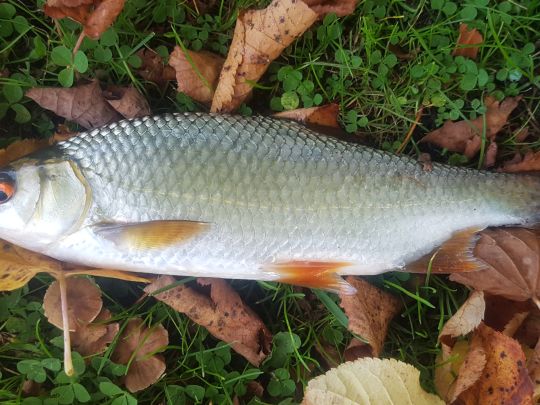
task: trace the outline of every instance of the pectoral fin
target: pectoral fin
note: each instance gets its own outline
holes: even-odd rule
[[[335,293],[354,294],[357,290],[342,278],[338,273],[339,269],[350,266],[350,263],[342,262],[306,261],[291,261],[287,262],[275,263],[264,267],[264,271],[276,273],[280,282],[312,288],[318,288],[328,290]]]
[[[103,224],[95,226],[95,232],[104,238],[116,244],[119,248],[133,250],[143,250],[163,248],[184,242],[200,234],[209,228],[210,224],[202,222],[190,221],[168,220],[160,220],[138,223],[116,224]]]
[[[484,228],[469,228],[455,233],[454,233],[450,239],[446,241],[438,248],[434,251],[418,260],[407,265],[404,270],[413,273],[425,273],[429,271],[434,274],[440,274],[462,272],[470,272],[480,270],[486,267],[484,263],[475,257],[473,253],[476,244],[479,238],[478,233]]]

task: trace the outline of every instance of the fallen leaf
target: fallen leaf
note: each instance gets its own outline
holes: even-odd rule
[[[125,0],[102,0],[97,2],[94,9],[84,24],[84,31],[85,35],[93,39],[98,39],[104,31],[105,31],[110,27],[122,10],[124,6]]]
[[[211,112],[233,112],[250,94],[254,85],[267,69],[270,63],[280,55],[282,51],[311,26],[317,19],[317,14],[301,1],[293,0],[273,0],[267,8],[260,10],[248,10],[239,14],[229,52],[220,75],[219,81],[212,101]]]
[[[136,392],[148,387],[157,381],[164,374],[166,367],[163,356],[155,353],[165,348],[169,342],[167,330],[161,325],[156,325],[150,328],[146,327],[141,319],[136,318],[129,320],[119,339],[112,356],[113,361],[120,364],[129,364],[129,368],[125,377],[124,382],[127,389],[131,392]]]
[[[138,74],[146,80],[162,85],[166,84],[167,81],[175,80],[177,74],[171,66],[165,65],[161,56],[151,49],[145,48],[137,52],[137,54],[141,59],[142,62],[141,67],[137,69]]]
[[[66,278],[68,315],[70,328],[70,332],[78,329],[79,325],[85,325],[93,321],[101,311],[103,303],[101,297],[101,292],[94,282],[87,278],[77,277]],[[60,286],[58,281],[54,281],[48,288],[45,294],[43,302],[44,312],[49,322],[58,328],[63,329],[63,322],[61,308]]]
[[[117,121],[122,118],[103,97],[101,88],[97,80],[90,83],[71,88],[33,88],[26,92],[26,96],[34,100],[42,107],[51,110],[56,114],[69,120],[77,123],[86,128],[92,128],[101,126],[111,122]]]
[[[180,285],[154,295],[158,299],[176,310],[185,314],[196,323],[206,328],[213,336],[230,344],[231,348],[243,356],[253,365],[258,366],[266,357],[269,351],[272,338],[270,333],[258,316],[248,307],[244,304],[238,294],[222,279],[198,278],[198,283],[203,286],[210,286],[210,297],[184,285]],[[145,288],[145,292],[151,294],[175,282],[174,278],[170,276],[162,276]]]
[[[372,357],[380,356],[390,321],[399,311],[401,307],[400,301],[395,297],[379,289],[362,279],[349,276],[345,280],[357,290],[356,294],[350,295],[340,294],[341,302],[341,307],[343,307],[349,319],[348,329],[352,332],[358,334],[370,344],[365,347],[365,355]],[[358,353],[358,347],[354,350]]]
[[[481,324],[473,336],[470,347],[481,346],[485,353],[486,363],[478,380],[468,389],[459,396],[459,400],[466,405],[494,403],[507,404],[532,404],[533,385],[527,371],[525,355],[519,343],[513,339],[482,324]]]
[[[79,353],[84,356],[88,356],[103,353],[107,348],[109,344],[113,341],[119,330],[119,325],[117,322],[109,323],[104,323],[112,318],[109,310],[103,308],[96,318],[91,323],[85,324],[80,324],[78,328],[73,332],[71,334],[72,347]]]
[[[9,145],[4,149],[0,149],[0,167],[4,167],[12,161],[19,159],[19,158],[48,146],[49,146],[49,140],[39,139],[25,139],[18,141],[14,142]]]
[[[530,300],[526,301],[515,301],[496,295],[490,295],[486,294],[485,299],[486,307],[484,319],[484,324],[498,331],[500,331],[512,337],[516,331],[510,333],[515,327],[520,328],[520,326],[515,323],[519,323],[519,318],[523,318],[523,314],[529,314],[535,307]],[[535,345],[536,338],[533,343]]]
[[[334,103],[330,104],[308,108],[303,108],[275,113],[273,117],[289,119],[303,123],[308,124],[330,127],[335,128],[339,128],[338,118],[339,114],[339,105]]]
[[[527,362],[527,367],[529,375],[534,386],[534,391],[533,400],[536,404],[540,398],[540,337],[537,343],[532,354]]]
[[[484,348],[479,340],[473,340],[469,346],[468,344],[468,350],[458,370],[456,379],[446,397],[449,403],[453,403],[460,395],[474,385],[480,378],[484,370],[487,363],[486,353]]]
[[[408,403],[418,405],[443,405],[443,401],[435,395],[428,393],[421,388],[419,381],[420,371],[411,365],[392,359],[363,358],[352,362],[348,362],[330,370],[325,374],[310,380],[306,388],[302,405],[342,404],[353,405],[386,405]]]
[[[472,59],[476,59],[479,49],[479,45],[483,44],[483,37],[480,33],[476,28],[469,29],[466,23],[461,23],[459,29],[459,36],[457,42],[456,48],[453,52],[453,56],[461,56],[468,57]]]
[[[483,164],[484,168],[489,168],[495,166],[498,149],[498,146],[496,142],[491,142],[488,146],[487,150],[486,151],[484,162]]]
[[[448,346],[452,346],[455,342],[455,338],[466,335],[478,327],[483,320],[486,308],[483,291],[473,291],[458,310],[445,324],[439,335],[439,341]]]
[[[45,14],[53,18],[58,19],[68,17],[82,24],[84,28],[83,34],[93,39],[99,38],[103,32],[109,28],[119,15],[123,8],[125,0],[48,0],[44,7]]]
[[[522,159],[520,154],[517,154],[517,159],[512,159],[512,161],[505,162],[503,166],[501,171],[509,173],[519,172],[536,171],[540,171],[540,152],[536,152],[528,151]]]
[[[152,114],[147,101],[139,91],[133,87],[125,87],[111,86],[107,91],[103,92],[106,101],[119,113],[125,118],[129,119],[133,118],[142,117]]]
[[[184,51],[181,47],[176,46],[170,56],[169,65],[173,67],[176,73],[176,78],[178,85],[178,91],[186,94],[198,101],[204,103],[211,103],[221,70],[225,59],[210,52],[204,51],[197,52],[188,50]]]
[[[540,286],[540,247],[538,241],[538,231],[521,228],[500,228],[496,229],[488,229],[480,233],[480,238],[474,250],[475,256],[485,262],[488,266],[475,272],[465,273],[455,273],[450,275],[450,279],[490,294],[497,295],[516,301],[523,301],[531,299],[540,307],[540,302],[538,297]]]
[[[477,118],[471,121],[457,121],[459,122],[446,121],[442,127],[435,130],[426,135],[420,142],[428,142],[451,151],[462,153],[470,159],[477,154],[481,147],[481,141],[484,128],[484,117],[486,122],[485,133],[487,141],[494,142],[496,135],[506,123],[510,114],[517,106],[522,97],[511,97],[507,98],[501,103],[490,97],[486,97],[485,104],[487,110],[485,115]]]
[[[529,347],[535,347],[540,336],[540,311],[536,307],[528,316],[514,335],[517,340],[523,344]]]
[[[323,17],[328,14],[335,13],[339,17],[345,16],[353,13],[356,7],[357,0],[303,0],[319,17]]]

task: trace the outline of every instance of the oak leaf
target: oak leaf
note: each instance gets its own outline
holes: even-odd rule
[[[257,82],[267,69],[270,63],[280,55],[282,51],[311,26],[317,19],[318,15],[301,1],[293,0],[273,0],[267,8],[260,10],[250,10],[240,13],[237,20],[232,43],[222,70],[212,102],[211,111],[216,112],[233,112],[250,95],[253,83]]]
[[[488,141],[493,142],[497,133],[501,130],[506,123],[510,114],[517,106],[522,97],[510,97],[501,102],[499,102],[489,96],[485,98],[486,114],[471,121],[457,121],[459,122],[446,121],[442,127],[435,130],[426,135],[420,142],[428,142],[451,151],[462,153],[470,159],[477,154],[481,147],[484,128],[484,118],[486,123],[485,128],[485,136]]]
[[[522,228],[500,228],[496,229],[488,229],[480,233],[480,238],[474,250],[475,256],[489,265],[475,272],[465,273],[455,273],[450,275],[450,279],[488,293],[501,296],[516,301],[525,301],[531,298],[539,307],[540,279],[540,258],[539,231]]]
[[[303,108],[275,113],[274,117],[294,120],[302,123],[335,128],[339,128],[338,118],[339,114],[339,105],[334,103],[308,108]]]
[[[158,292],[176,281],[170,276],[162,276],[144,289],[149,294],[157,292],[154,297],[170,306],[174,309],[185,314],[196,323],[206,328],[213,336],[230,344],[231,348],[243,356],[253,365],[258,366],[266,357],[270,348],[271,334],[257,315],[243,303],[239,295],[222,279],[199,278],[197,282],[202,286],[210,286],[210,297],[184,285],[180,285],[162,292]]]
[[[146,327],[141,319],[136,318],[128,321],[127,325],[123,330],[112,356],[113,361],[120,364],[129,364],[129,368],[125,377],[124,382],[127,389],[131,392],[136,392],[148,387],[157,381],[163,374],[166,368],[165,361],[162,355],[154,353],[165,348],[169,342],[167,330],[161,325],[157,325],[150,328]]]
[[[187,94],[192,98],[202,103],[211,103],[224,61],[224,58],[207,51],[196,52],[187,50],[185,51],[177,45],[170,56],[169,65],[175,69],[178,86],[178,91]]]
[[[101,126],[111,122],[118,121],[121,117],[108,102],[104,99],[100,85],[96,80],[90,83],[71,88],[53,88],[49,87],[39,88],[33,88],[26,92],[26,96],[34,100],[42,107],[51,110],[56,114],[69,120],[77,123],[86,128],[92,128]]]
[[[348,329],[352,332],[359,335],[369,343],[359,346],[356,342],[354,346],[354,352],[357,357],[377,357],[381,353],[386,336],[389,324],[392,319],[399,311],[401,307],[400,301],[392,295],[381,290],[362,279],[350,276],[345,279],[358,291],[352,295],[340,294],[341,302],[341,307],[343,307],[349,319]],[[352,354],[349,350],[349,356]]]
[[[428,393],[421,388],[419,381],[420,371],[411,365],[392,359],[363,358],[352,362],[347,362],[310,381],[306,388],[302,405],[342,404],[347,405],[393,405],[397,404],[434,405],[441,405],[445,403],[437,396]]]
[[[461,23],[459,29],[459,36],[457,42],[456,48],[453,52],[453,56],[461,56],[468,57],[472,59],[476,59],[479,49],[479,45],[483,44],[483,37],[480,33],[476,28],[469,29],[466,23]]]

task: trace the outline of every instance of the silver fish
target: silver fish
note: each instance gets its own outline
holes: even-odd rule
[[[489,226],[535,224],[539,218],[540,180],[533,176],[500,174],[435,164],[429,173],[410,157],[400,157],[316,133],[296,123],[263,117],[242,117],[192,113],[167,115],[123,121],[95,129],[12,163],[0,172],[0,238],[60,260],[95,267],[164,274],[283,281],[312,286],[348,290],[338,274],[373,274],[404,268],[438,248],[436,270],[445,271],[459,266],[468,271],[478,267],[471,255],[475,232]]]

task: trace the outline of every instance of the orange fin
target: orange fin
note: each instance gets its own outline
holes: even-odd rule
[[[207,230],[210,224],[202,222],[174,220],[160,220],[138,223],[114,224],[107,224],[97,225],[96,233],[116,244],[119,248],[134,250],[145,250],[158,248],[162,248],[186,241]]]
[[[350,266],[352,263],[342,262],[296,261],[289,261],[272,264],[265,267],[264,270],[278,275],[278,281],[285,283],[312,288],[318,288],[328,290],[332,292],[351,295],[356,293],[356,289],[338,274],[339,269]]]
[[[432,274],[459,273],[476,271],[487,267],[483,262],[475,257],[473,253],[476,244],[479,238],[478,233],[484,228],[470,228],[454,233],[450,239],[446,241],[438,248],[429,254],[424,256],[418,260],[407,265],[403,270],[414,273],[427,273],[429,268]]]

